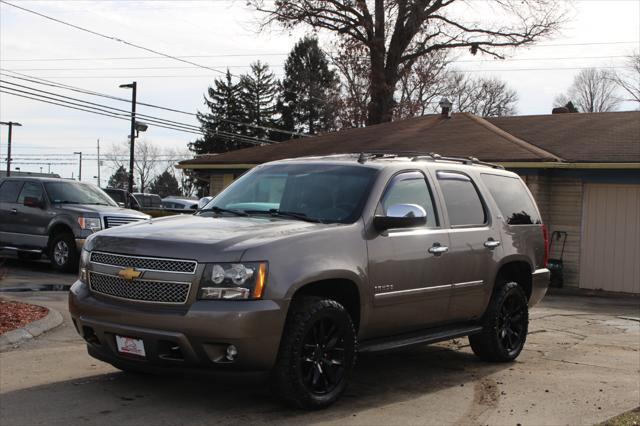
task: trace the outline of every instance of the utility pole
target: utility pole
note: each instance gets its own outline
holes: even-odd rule
[[[135,81],[130,84],[125,84],[118,86],[121,88],[132,88],[131,115],[130,138],[129,176],[128,189],[129,193],[133,193],[134,181],[134,151],[135,135],[136,127],[135,123],[136,107],[137,85]]]
[[[82,165],[82,152],[74,152],[74,154],[79,155],[79,166],[78,181],[81,181]]]
[[[10,175],[11,152],[12,134],[12,127],[15,126],[23,126],[19,123],[15,122],[8,121],[10,122],[0,122],[1,125],[6,125],[9,127],[8,132],[8,137],[7,158],[7,167],[6,176],[9,177]]]
[[[100,156],[100,141],[101,140],[97,139],[97,163],[98,167],[97,180],[98,187],[102,186],[101,185],[101,173],[100,171],[101,167]]]

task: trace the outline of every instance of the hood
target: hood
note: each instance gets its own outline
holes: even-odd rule
[[[246,249],[275,241],[340,225],[322,224],[276,218],[254,217],[211,217],[187,215],[181,215],[150,220],[97,232],[85,246],[90,250],[97,250],[118,253],[136,255],[191,259],[202,261],[238,261]]]
[[[134,210],[113,206],[77,204],[54,204],[54,206],[60,210],[77,214],[90,213],[94,213],[101,216],[111,215],[124,216],[131,216],[135,217],[148,218],[148,215]]]

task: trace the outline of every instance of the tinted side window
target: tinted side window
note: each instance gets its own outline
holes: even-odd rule
[[[22,181],[17,181],[12,180],[6,181],[0,186],[0,202],[15,203],[23,183]]]
[[[438,181],[443,193],[451,226],[465,226],[482,225],[486,223],[486,213],[481,199],[475,186],[469,177],[463,173],[438,171],[437,174]]]
[[[427,214],[427,227],[438,227],[438,221],[435,212],[432,195],[424,176],[418,172],[409,172],[395,176],[386,191],[381,204],[384,213],[391,206],[397,204],[415,204],[424,208]]]
[[[481,175],[483,181],[488,188],[491,194],[508,224],[513,225],[541,224],[541,220],[538,214],[534,204],[526,190],[523,183],[520,179],[512,177],[487,174]]]
[[[27,197],[34,198],[40,200],[42,199],[43,192],[42,187],[39,183],[30,182],[26,182],[23,187],[17,200],[20,204],[24,203],[24,199]]]

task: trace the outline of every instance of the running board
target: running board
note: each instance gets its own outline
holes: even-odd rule
[[[388,351],[417,345],[430,344],[470,335],[478,333],[482,331],[482,327],[477,325],[465,326],[445,327],[414,332],[382,338],[365,341],[361,342],[359,349],[360,353]]]

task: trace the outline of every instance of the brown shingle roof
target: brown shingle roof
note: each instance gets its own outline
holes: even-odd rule
[[[558,161],[553,155],[497,128],[487,121],[466,113],[456,113],[449,119],[444,119],[437,115],[430,115],[371,126],[364,128],[350,129],[324,135],[239,150],[217,155],[207,155],[181,162],[182,165],[211,164],[259,164],[270,161],[296,157],[372,151],[391,151],[436,152],[442,155],[453,156],[473,156],[485,161]]]
[[[626,112],[559,114],[549,115],[501,117],[486,119],[491,123],[519,138],[555,154],[568,162],[640,162],[640,111]]]

